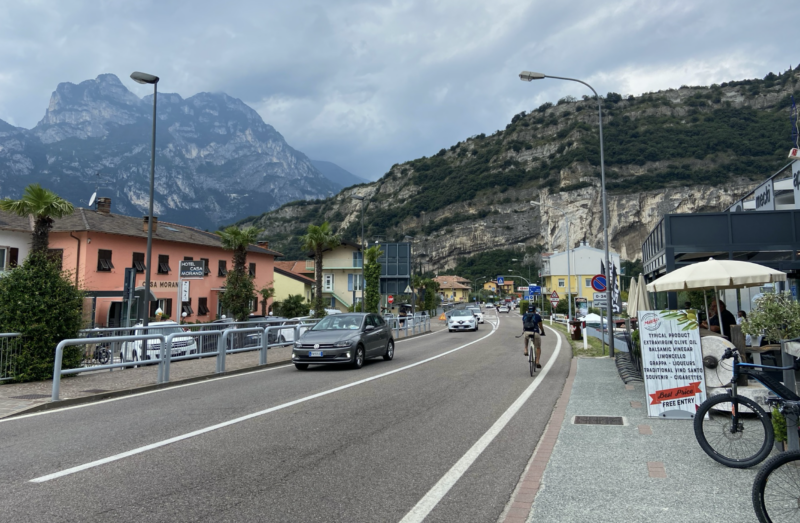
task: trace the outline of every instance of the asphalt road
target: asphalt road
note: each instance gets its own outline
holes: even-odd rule
[[[0,513],[5,521],[226,522],[256,521],[299,522],[496,521],[503,511],[538,442],[568,374],[571,352],[565,339],[556,358],[557,334],[549,330],[543,349],[545,377],[530,378],[518,335],[521,330],[520,316],[502,314],[496,331],[488,321],[477,333],[440,332],[398,343],[394,361],[371,360],[359,371],[335,367],[312,367],[302,372],[287,366],[59,411],[0,421]],[[495,313],[487,313],[487,320],[496,322]]]

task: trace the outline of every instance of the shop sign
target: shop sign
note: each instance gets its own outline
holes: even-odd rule
[[[150,289],[163,289],[167,288],[176,289],[180,286],[179,285],[178,281],[150,281]],[[144,286],[146,282],[142,281],[141,285]]]
[[[696,311],[665,311],[638,311],[640,338],[648,416],[661,418],[684,419],[692,419],[697,408],[706,398],[706,393],[700,336],[697,322]]]
[[[800,209],[800,161],[797,161],[792,164],[792,175],[794,198],[794,204],[796,209]]]
[[[773,183],[773,179],[769,179],[755,190],[754,195],[755,207],[757,211],[762,210],[775,210]]]

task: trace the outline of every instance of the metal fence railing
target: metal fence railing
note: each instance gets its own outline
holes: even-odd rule
[[[21,347],[21,334],[17,333],[0,333],[0,381],[6,381],[13,378],[16,367],[17,358]]]

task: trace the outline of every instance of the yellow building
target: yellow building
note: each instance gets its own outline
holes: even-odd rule
[[[311,302],[312,298],[312,291],[315,284],[313,277],[313,264],[310,274],[306,269],[306,261],[283,261],[274,263],[274,280],[273,287],[275,290],[274,301],[282,301],[291,295],[302,295],[307,302]]]
[[[542,253],[542,267],[541,271],[543,290],[548,296],[554,289],[562,300],[569,294],[586,298],[591,304],[595,292],[591,285],[591,281],[594,276],[600,273],[602,263],[605,255],[603,250],[588,246],[585,242],[581,242],[579,246],[570,250],[570,267],[571,279],[568,275],[566,252]],[[609,256],[612,264],[617,268],[617,274],[619,274],[620,258],[618,254],[611,252]],[[619,284],[619,276],[616,283]]]
[[[515,288],[513,280],[504,279],[504,283],[499,286],[496,280],[488,281],[483,285],[484,290],[486,290],[496,294],[515,294]]]
[[[323,297],[326,308],[335,308],[345,313],[354,302],[359,303],[363,298],[362,267],[363,260],[360,245],[343,240],[338,247],[332,250],[328,250],[323,252],[322,289]],[[314,260],[309,260],[310,269],[313,275],[314,267]]]
[[[433,278],[439,285],[439,292],[443,299],[448,302],[465,302],[469,301],[469,295],[471,288],[467,279],[458,276],[446,275]]]

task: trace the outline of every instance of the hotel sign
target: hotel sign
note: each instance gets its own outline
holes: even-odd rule
[[[179,261],[179,278],[203,278],[205,273],[205,261],[200,260],[198,261]]]

